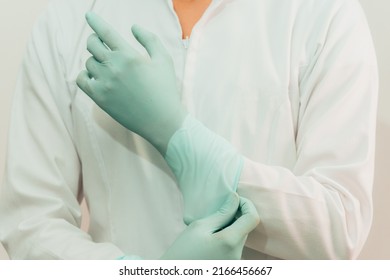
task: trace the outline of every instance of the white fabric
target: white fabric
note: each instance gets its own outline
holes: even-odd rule
[[[210,129],[227,140],[245,157],[238,193],[254,201],[262,222],[249,237],[244,258],[318,259],[327,258],[355,258],[361,249],[369,231],[372,215],[371,202],[377,86],[376,60],[366,21],[357,0],[215,0],[194,28],[188,48],[183,45],[179,23],[169,0],[55,0],[37,24],[32,35],[18,81],[12,113],[6,176],[0,203],[0,232],[1,240],[12,258],[77,259],[116,259],[124,254],[157,259],[184,228],[182,199],[173,175],[160,154],[147,142],[123,128],[97,107],[74,83],[89,55],[86,49],[86,40],[91,32],[84,19],[85,11],[92,10],[101,15],[123,34],[136,49],[145,52],[130,34],[131,24],[136,23],[159,35],[174,60],[183,103],[190,113]],[[90,208],[91,222],[88,235],[79,229],[81,213],[78,202],[84,194]]]

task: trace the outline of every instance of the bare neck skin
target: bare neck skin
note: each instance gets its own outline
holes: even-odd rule
[[[202,16],[212,1],[213,0],[173,0],[174,9],[179,19],[181,25],[182,31],[182,35],[183,39],[190,37],[193,28]]]

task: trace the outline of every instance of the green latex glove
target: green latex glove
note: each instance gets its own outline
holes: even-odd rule
[[[145,57],[139,53],[126,42],[115,30],[102,19],[94,13],[88,13],[86,17],[88,23],[96,33],[91,35],[88,40],[88,51],[93,55],[86,63],[87,70],[80,73],[77,79],[77,83],[81,90],[88,94],[95,103],[126,128],[140,135],[152,144],[164,155],[166,151],[169,140],[176,130],[180,128],[186,114],[180,102],[172,59],[156,35],[138,26],[132,26],[132,33],[139,43],[145,48],[149,55]]]
[[[162,257],[161,259],[196,259],[200,260],[215,259],[224,259],[237,260],[241,258],[243,248],[245,244],[248,234],[256,227],[259,222],[259,217],[255,208],[251,201],[244,198],[239,198],[237,194],[233,192],[218,211],[210,216],[194,222],[190,224],[187,228],[175,241]],[[236,213],[240,213],[238,217]]]
[[[189,114],[184,121],[181,128],[173,135],[169,143],[165,158],[166,161],[175,175],[179,186],[183,196],[184,204],[184,221],[187,225],[194,221],[208,216],[218,211],[228,197],[232,193],[237,191],[243,165],[243,158],[234,148],[230,143],[210,130]]]

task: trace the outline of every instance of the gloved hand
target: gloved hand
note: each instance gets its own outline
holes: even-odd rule
[[[135,37],[145,48],[150,56],[145,57],[141,55],[128,44],[115,30],[99,17],[92,13],[87,13],[87,19],[88,23],[96,33],[90,36],[87,47],[92,56],[86,63],[87,70],[80,73],[77,80],[78,86],[85,92],[106,112],[125,127],[143,137],[148,141],[164,155],[166,160],[176,177],[183,195],[185,208],[184,215],[184,220],[188,224],[195,220],[206,217],[218,210],[230,193],[236,192],[243,164],[242,156],[225,140],[209,130],[184,110],[180,103],[172,61],[159,39],[153,34],[133,25],[132,31]]]
[[[244,198],[239,198],[237,194],[233,192],[218,211],[210,216],[194,222],[190,224],[187,228],[175,241],[160,259],[196,259],[200,260],[215,259],[226,259],[237,260],[241,258],[243,248],[245,244],[248,234],[256,227],[259,222],[259,217],[255,208],[251,201]],[[240,213],[239,217],[236,217],[236,213]]]
[[[88,13],[86,17],[88,23],[96,33],[91,35],[88,40],[88,51],[93,55],[86,63],[87,70],[80,73],[77,79],[78,86],[93,99],[95,103],[126,128],[140,135],[152,144],[164,155],[166,151],[169,140],[176,130],[179,129],[187,113],[181,105],[176,80],[172,59],[156,35],[138,26],[132,26],[132,32],[137,41],[148,51],[149,57],[143,56],[133,48],[110,26],[102,19],[94,13]]]

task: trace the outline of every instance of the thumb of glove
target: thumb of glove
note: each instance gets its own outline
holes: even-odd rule
[[[239,206],[239,197],[237,193],[233,193],[228,196],[228,197],[224,203],[219,210],[215,213],[204,219],[203,219],[211,231],[214,233],[219,231],[231,224],[234,220]]]

